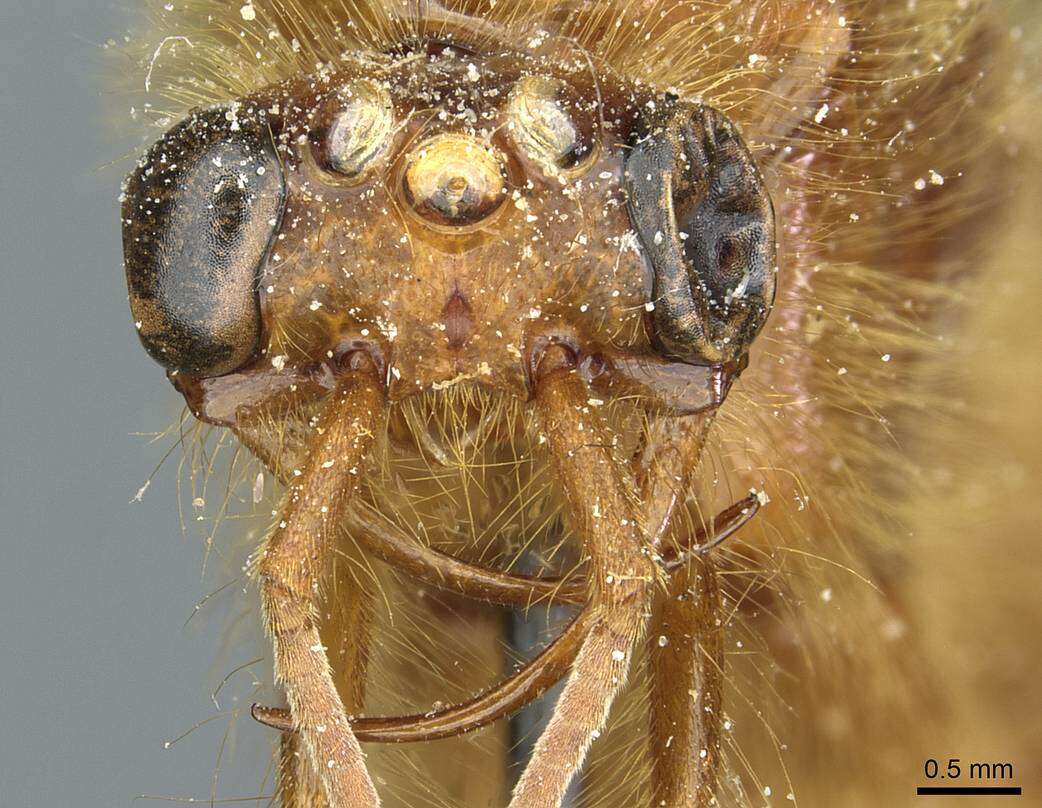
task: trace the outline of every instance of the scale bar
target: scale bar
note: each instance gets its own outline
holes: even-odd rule
[[[1022,787],[999,787],[985,786],[977,787],[955,786],[946,787],[928,786],[921,786],[916,789],[917,796],[932,795],[1003,795],[1018,796],[1022,795]]]

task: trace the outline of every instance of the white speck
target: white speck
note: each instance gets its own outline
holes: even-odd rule
[[[929,178],[932,185],[940,186],[944,184],[945,180],[943,175],[932,169],[929,172]]]
[[[919,191],[926,189],[926,180],[922,178],[917,178],[914,183],[914,188]]]
[[[660,231],[656,231],[654,238],[654,244],[658,245],[662,244],[664,237],[663,233]]]
[[[665,647],[669,645],[669,639],[664,635],[659,635],[657,642],[659,647]]]
[[[145,494],[149,488],[151,484],[151,480],[147,480],[141,487],[130,501],[131,505],[135,502],[141,502]]]
[[[847,368],[843,367],[842,367],[837,370],[837,375],[842,376],[847,374],[848,372]]]
[[[644,308],[647,312],[651,312],[655,310],[655,303],[651,301],[644,303]]]
[[[625,660],[626,656],[625,652],[617,649],[612,651],[612,659],[617,662],[621,662]]]
[[[764,796],[770,797],[772,793],[772,790],[770,786],[765,786],[763,790]]]
[[[264,494],[265,481],[263,472],[259,472],[255,480],[252,491],[252,500],[254,504],[260,503],[262,501]]]
[[[256,12],[251,2],[248,2],[240,8],[240,13],[243,20],[248,21],[252,21],[256,19]]]
[[[288,357],[284,355],[280,355],[272,358],[271,361],[272,366],[277,370],[275,371],[281,372],[284,370]]]
[[[829,113],[830,111],[830,106],[828,103],[824,103],[817,111],[814,117],[815,122],[819,124],[822,123]]]
[[[831,588],[824,588],[820,593],[820,597],[823,602],[827,603],[831,602],[833,594]]]
[[[767,505],[771,501],[769,496],[766,491],[762,490],[754,492],[761,507]]]
[[[542,315],[541,309],[536,308],[531,308],[528,315],[531,320],[539,319]]]
[[[309,650],[315,653],[321,653],[326,651],[328,648],[320,643],[318,643],[312,646],[311,646]]]
[[[700,750],[699,757],[702,759],[706,759],[708,755],[708,751],[704,748]]]
[[[475,82],[479,80],[480,76],[479,72],[475,64],[469,63],[467,70],[467,79],[471,82]]]
[[[888,640],[893,641],[900,639],[906,632],[906,626],[904,622],[898,618],[892,618],[883,624],[883,637]]]
[[[890,362],[891,358],[892,358],[890,354],[885,354],[881,356],[881,361],[886,362]]]
[[[316,311],[322,307],[322,303],[317,300],[313,300],[308,307],[312,311]]]

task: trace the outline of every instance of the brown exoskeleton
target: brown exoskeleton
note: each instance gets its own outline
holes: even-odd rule
[[[478,48],[448,29],[379,57],[361,55],[331,71],[274,86],[228,105],[196,111],[151,148],[127,183],[123,213],[128,285],[141,339],[202,420],[230,427],[288,487],[276,523],[256,564],[277,672],[291,705],[288,714],[257,707],[257,717],[301,738],[308,766],[319,774],[331,806],[374,806],[380,803],[358,740],[421,740],[467,731],[520,708],[565,674],[569,681],[512,798],[511,806],[558,806],[626,678],[635,645],[664,627],[696,637],[719,634],[719,602],[711,558],[698,546],[733,529],[756,511],[755,496],[725,511],[711,532],[670,542],[671,516],[697,470],[704,434],[738,374],[771,306],[775,281],[774,214],[762,178],[739,133],[722,113],[596,69],[571,43],[552,39],[528,51],[486,38]],[[538,436],[566,504],[565,525],[581,546],[581,571],[565,579],[525,578],[456,558],[412,541],[379,515],[366,484],[376,443],[397,440],[387,423],[414,398],[459,385],[478,386],[490,396],[517,400],[538,416]],[[354,534],[370,552],[427,582],[479,599],[520,607],[542,598],[583,606],[563,635],[525,669],[473,701],[420,717],[350,719],[319,633],[323,576],[340,530]],[[662,804],[709,803],[714,793],[720,710],[671,705],[672,693],[706,686],[708,704],[719,703],[721,646],[712,654],[660,655],[655,670],[656,773]],[[624,463],[622,438],[600,409],[613,398],[627,398],[641,433]],[[306,425],[273,435],[258,424],[306,412]]]

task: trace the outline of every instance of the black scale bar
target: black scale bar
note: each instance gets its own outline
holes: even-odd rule
[[[916,791],[918,796],[931,795],[962,795],[966,796],[977,795],[1001,795],[1020,796],[1022,792],[1022,787],[993,787],[989,786],[975,787],[954,786],[950,787],[920,786]]]

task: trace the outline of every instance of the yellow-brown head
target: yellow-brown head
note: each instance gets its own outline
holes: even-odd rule
[[[719,402],[716,366],[738,369],[774,298],[774,213],[755,164],[736,131],[721,114],[598,69],[564,44],[538,54],[488,44],[481,52],[449,42],[428,41],[386,54],[351,57],[336,68],[274,86],[221,107],[197,111],[156,144],[127,182],[123,216],[130,300],[146,349],[169,370],[199,415],[224,423],[205,391],[246,385],[267,395],[286,387],[328,389],[328,363],[345,351],[368,345],[384,363],[393,400],[465,378],[526,396],[526,356],[537,341],[564,341],[591,360],[600,383],[647,394],[664,406],[690,412]]]

